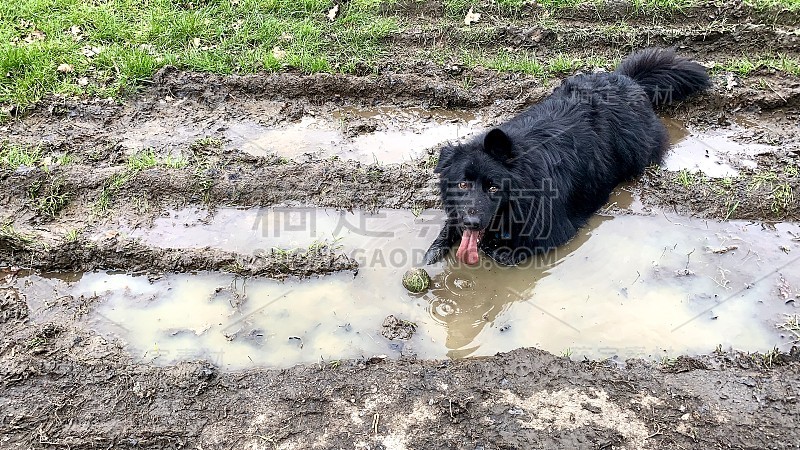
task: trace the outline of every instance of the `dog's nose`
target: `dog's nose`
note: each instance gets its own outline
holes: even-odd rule
[[[463,222],[466,228],[472,229],[476,229],[480,228],[480,219],[477,217],[472,216],[468,216],[464,218]]]

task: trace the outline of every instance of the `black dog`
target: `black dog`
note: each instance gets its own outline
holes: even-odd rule
[[[675,54],[673,50],[647,49],[629,56],[614,72],[574,76],[567,79],[545,100],[498,127],[474,137],[468,143],[445,146],[441,151],[435,172],[440,174],[441,197],[448,221],[425,255],[425,262],[430,265],[441,259],[460,238],[457,258],[468,264],[478,264],[478,246],[500,264],[518,264],[533,254],[549,250],[570,240],[591,215],[606,203],[613,188],[620,182],[640,175],[647,166],[660,162],[668,146],[668,133],[653,109],[653,105],[676,101],[710,86],[709,76],[703,66]]]

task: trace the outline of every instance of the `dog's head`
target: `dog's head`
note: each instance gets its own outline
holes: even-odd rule
[[[476,241],[469,244],[472,248],[491,224],[496,214],[509,199],[511,187],[511,170],[514,163],[515,149],[511,138],[502,130],[496,128],[463,144],[448,145],[441,150],[439,161],[434,171],[440,175],[440,183],[443,205],[450,219],[456,222],[464,234]]]

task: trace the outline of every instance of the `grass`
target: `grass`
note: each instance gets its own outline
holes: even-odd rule
[[[677,173],[676,178],[677,183],[684,187],[684,188],[688,188],[693,185],[697,183],[696,175],[686,169],[682,169]]]
[[[126,170],[111,175],[104,183],[104,185],[100,195],[95,203],[94,207],[95,213],[101,213],[107,211],[120,188],[129,181],[133,174]]]
[[[774,213],[778,214],[788,210],[790,206],[794,204],[794,196],[792,186],[787,182],[777,184],[772,190],[771,195],[772,200],[771,209]]]
[[[511,51],[504,49],[490,55],[486,52],[465,50],[457,56],[466,67],[473,68],[477,66],[481,66],[501,72],[523,73],[544,80],[553,77],[561,77],[572,74],[579,70],[592,70],[598,68],[613,69],[619,62],[597,55],[590,55],[584,58],[561,54],[555,56],[548,59],[538,59],[533,53],[522,50]],[[472,85],[464,85],[465,89],[469,90]]]
[[[146,149],[135,154],[128,158],[127,162],[127,166],[130,171],[136,172],[149,169],[155,167],[159,164],[159,161],[152,149]]]
[[[162,158],[158,157],[152,149],[144,149],[129,157],[127,161],[127,168],[134,173],[156,167],[163,167],[171,169],[180,169],[188,166],[188,160],[182,156],[177,156],[170,154]]]
[[[168,155],[162,158],[158,157],[152,149],[144,149],[130,156],[127,160],[126,165],[124,170],[112,174],[105,182],[100,195],[95,203],[94,207],[95,213],[101,213],[106,211],[111,205],[122,186],[129,182],[139,172],[157,167],[163,167],[169,169],[180,169],[188,166],[188,160],[182,156]],[[150,207],[146,199],[134,199],[134,206],[140,210],[146,210]]]
[[[747,76],[758,70],[772,70],[782,72],[800,77],[800,59],[795,58],[782,54],[771,56],[764,56],[756,58],[745,56],[712,66],[712,71],[719,71],[719,70],[736,73],[741,76]]]
[[[366,74],[377,69],[378,62],[388,54],[392,35],[407,18],[386,13],[397,0],[352,0],[345,2],[330,0],[150,0],[146,1],[114,0],[91,2],[75,0],[6,0],[0,3],[0,85],[0,111],[24,110],[47,95],[120,97],[133,92],[163,66],[174,65],[181,69],[219,74],[241,74],[295,70],[305,73],[328,72]],[[474,37],[474,45],[484,45],[487,38],[483,27],[463,27],[463,17],[470,8],[483,15],[480,24],[496,25],[496,15],[516,17],[532,3],[527,0],[443,0],[446,20],[458,24]],[[539,76],[568,73],[589,63],[565,56],[542,62],[525,55],[499,54],[485,61],[487,67]],[[796,58],[781,56],[762,60],[743,59],[728,63],[730,69],[739,73],[749,73],[763,66],[800,75],[800,64]],[[701,0],[629,0],[635,8],[646,10],[677,10],[699,4]],[[800,10],[800,0],[746,0],[755,8],[770,10]],[[599,2],[595,0],[538,0],[538,6],[555,9]],[[330,20],[327,13],[335,3],[340,9],[334,20]],[[622,34],[632,32],[623,25]]]
[[[71,95],[118,96],[128,93],[162,67],[171,64],[183,69],[223,74],[293,69],[308,73],[319,72],[353,72],[361,62],[370,65],[382,50],[381,40],[397,28],[396,19],[379,15],[380,0],[352,0],[342,5],[336,20],[330,21],[326,15],[334,0],[212,0],[200,2],[161,0],[142,2],[127,0],[92,2],[73,0],[7,0],[0,3],[0,73],[0,103],[16,105],[23,108],[52,93]]]
[[[40,147],[27,147],[13,144],[6,142],[0,143],[0,168],[7,168],[15,170],[22,166],[27,167],[34,167],[38,165],[42,158],[42,152]]]
[[[6,241],[17,247],[25,247],[35,242],[35,237],[24,233],[14,228],[12,224],[8,223],[2,223],[0,226],[0,241]]]
[[[545,78],[547,73],[544,65],[539,62],[532,56],[526,53],[513,53],[506,51],[502,51],[497,54],[490,57],[483,57],[478,60],[479,64],[491,69],[503,72],[513,72],[522,73],[535,76],[541,78]]]
[[[548,71],[554,74],[570,74],[584,65],[581,59],[567,56],[562,54],[550,60],[548,64]]]
[[[64,238],[66,242],[77,242],[80,236],[80,230],[78,229],[71,229],[66,233],[65,238]]]
[[[757,9],[770,10],[781,9],[791,11],[800,11],[800,0],[745,0],[745,3]]]
[[[32,184],[28,191],[28,195],[32,205],[33,209],[41,214],[54,219],[58,214],[69,202],[72,196],[66,189],[63,179],[59,178],[51,177],[49,183],[43,183],[39,182]]]
[[[74,162],[74,158],[68,153],[63,153],[61,154],[55,155],[53,159],[55,163],[56,164],[60,166],[66,166],[71,164]]]

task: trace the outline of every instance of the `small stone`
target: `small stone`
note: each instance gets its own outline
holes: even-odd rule
[[[424,268],[414,268],[409,270],[403,275],[402,284],[407,290],[413,293],[419,293],[428,289],[431,283],[431,278]]]

